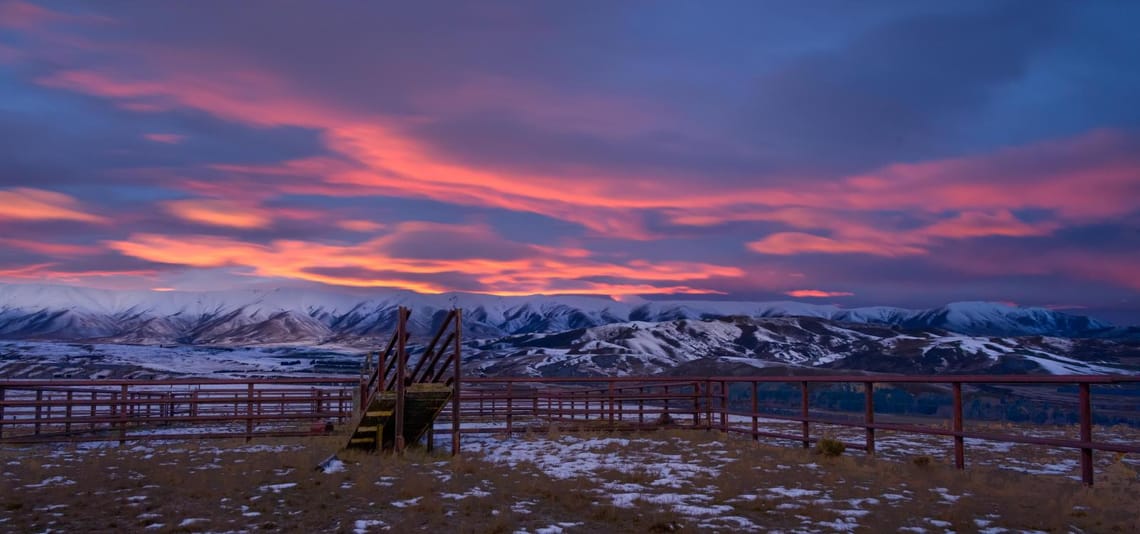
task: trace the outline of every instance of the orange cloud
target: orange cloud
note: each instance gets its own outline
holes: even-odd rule
[[[430,293],[460,290],[506,295],[527,294],[591,294],[712,293],[716,291],[676,283],[706,280],[716,277],[739,277],[745,273],[739,268],[692,262],[650,262],[635,260],[624,263],[609,263],[585,258],[575,248],[562,255],[550,247],[533,248],[519,244],[528,256],[509,259],[466,257],[445,259],[396,257],[387,252],[399,232],[447,229],[448,225],[417,223],[398,226],[392,234],[353,245],[331,245],[302,241],[280,240],[264,245],[211,236],[167,236],[152,234],[135,234],[127,240],[106,242],[108,246],[126,255],[154,262],[203,268],[222,267],[248,267],[252,275],[311,281],[344,286],[373,287],[397,287]],[[453,287],[441,282],[422,280],[423,275],[462,275],[475,282],[473,286]],[[482,230],[475,228],[472,239]]]
[[[873,241],[841,240],[798,232],[781,232],[772,234],[760,240],[748,243],[747,247],[754,252],[777,255],[789,255],[813,253],[828,254],[867,254],[892,257],[925,254],[925,250],[919,247],[885,241],[877,242]]]
[[[82,222],[99,223],[107,222],[106,218],[88,213],[84,211],[77,200],[70,196],[58,192],[29,188],[15,188],[6,190],[0,190],[0,219],[21,220],[66,220]]]
[[[193,199],[189,200],[169,201],[163,204],[166,210],[177,217],[192,222],[209,225],[243,229],[251,229],[266,228],[272,224],[272,218],[262,209],[221,200]]]
[[[224,65],[219,58],[209,58],[219,72],[207,77],[196,71],[192,52],[180,51],[172,57],[142,58],[159,77],[152,80],[126,79],[94,70],[60,71],[38,80],[42,85],[105,97],[125,108],[141,112],[190,108],[255,127],[296,126],[321,131],[326,145],[337,157],[305,159],[264,166],[215,166],[236,175],[288,177],[253,194],[265,198],[288,193],[336,196],[384,195],[530,212],[578,224],[596,234],[627,239],[653,239],[661,236],[646,227],[641,210],[667,210],[677,224],[707,226],[729,221],[764,221],[780,223],[789,227],[746,244],[749,250],[765,254],[788,255],[809,253],[868,254],[889,257],[922,255],[945,240],[993,236],[1018,237],[1046,235],[1068,225],[1110,220],[1140,209],[1140,159],[1129,133],[1102,131],[975,156],[893,165],[830,182],[803,181],[794,185],[762,187],[766,177],[710,187],[700,179],[664,182],[660,177],[630,172],[615,173],[586,167],[550,174],[485,169],[451,160],[406,133],[415,119],[364,113],[313,99],[270,73],[239,64]],[[500,92],[502,79],[464,87],[459,93],[475,102]],[[519,262],[501,263],[504,272],[482,273],[490,283],[526,283],[527,277],[515,273]],[[265,219],[226,221],[211,212],[198,221],[222,226],[261,227]],[[564,265],[528,264],[546,276],[590,263],[561,257]],[[1051,213],[1051,220],[1034,224],[1016,219],[1014,210],[1035,209]],[[1082,267],[1119,281],[1131,276],[1128,266]],[[420,272],[454,272],[451,264],[430,265],[421,260],[405,267]],[[912,221],[884,222],[873,217],[883,212],[906,213]],[[541,89],[525,88],[519,95],[542,99]],[[598,124],[578,123],[572,128],[595,131]],[[530,286],[540,289],[550,282],[536,277]],[[609,103],[588,103],[594,109],[608,109]],[[428,95],[429,100],[446,101],[446,95]],[[1064,161],[1064,166],[1041,162]]]
[[[803,289],[799,290],[794,290],[785,292],[786,295],[797,298],[818,298],[841,297],[854,296],[854,293],[848,292],[827,291],[811,289]]]
[[[96,71],[61,71],[39,80],[44,85],[103,96],[124,105],[158,110],[188,107],[254,126],[298,126],[322,130],[327,147],[341,158],[317,158],[261,167],[218,166],[231,172],[289,175],[309,178],[280,185],[278,192],[348,196],[365,194],[425,198],[455,204],[493,207],[531,212],[579,224],[601,235],[631,239],[651,239],[659,237],[646,228],[638,209],[672,210],[679,224],[708,225],[727,220],[778,220],[801,230],[826,229],[837,242],[853,240],[837,234],[841,224],[812,222],[823,212],[825,220],[853,219],[868,211],[907,211],[933,216],[948,213],[1007,213],[1012,209],[1037,208],[1052,210],[1065,217],[1107,217],[1140,208],[1135,177],[1140,170],[1140,157],[1097,157],[1103,151],[1127,152],[1127,137],[1117,132],[1098,132],[1070,139],[1030,145],[986,155],[909,164],[898,164],[838,181],[778,187],[745,185],[706,187],[698,180],[663,184],[658,177],[581,168],[556,175],[488,170],[452,161],[404,133],[408,119],[378,115],[366,115],[300,95],[286,82],[266,72],[212,61],[227,76],[197,76],[192,69],[182,69],[167,57],[153,65],[163,78],[151,81],[122,80]],[[1041,228],[1015,228],[1012,221],[963,220],[954,228],[949,222],[931,229],[926,238],[976,238],[986,225],[998,232],[983,235],[1040,235]],[[480,103],[490,93],[502,94],[504,80],[480,80],[456,91],[465,98]],[[1045,155],[1061,153],[1079,162],[1079,167],[1034,165]],[[541,89],[524,88],[519,97],[544,99]],[[609,102],[589,103],[599,110],[623,107]],[[595,131],[598,125],[584,124],[575,126]],[[995,179],[994,173],[1022,173]],[[746,213],[760,210],[767,213],[750,218]],[[909,255],[914,243],[901,247]],[[844,248],[870,248],[865,243]],[[896,256],[899,247],[887,247]],[[428,98],[446,101],[437,95]]]

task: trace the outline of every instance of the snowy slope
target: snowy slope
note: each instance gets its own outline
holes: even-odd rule
[[[1038,337],[1022,338],[966,336],[935,329],[916,330],[832,321],[813,317],[735,318],[619,323],[552,334],[521,334],[473,344],[468,366],[488,375],[561,376],[592,375],[638,375],[666,373],[698,364],[702,375],[725,373],[734,366],[744,365],[755,368],[787,367],[916,374],[962,373],[1125,374],[1140,372],[1140,349],[1106,340],[1070,340]]]
[[[844,309],[835,306],[785,302],[662,301],[615,301],[607,298],[560,296],[504,297],[469,294],[427,295],[401,291],[364,297],[342,292],[286,289],[197,292],[113,291],[46,285],[0,285],[0,338],[145,343],[225,344],[359,342],[370,343],[391,334],[399,305],[412,307],[411,330],[421,336],[433,329],[453,305],[464,309],[465,335],[471,338],[490,338],[529,333],[548,333],[634,321],[655,322],[728,316],[761,317],[808,317],[852,323],[898,326],[914,329],[939,329],[971,335],[1045,335],[1067,337],[1105,336],[1115,331],[1110,325],[1091,319],[1038,308],[1022,308],[993,303],[956,303],[928,311],[883,307]]]

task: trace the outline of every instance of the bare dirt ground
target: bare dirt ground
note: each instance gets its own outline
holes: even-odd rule
[[[1086,488],[1066,474],[1032,474],[987,466],[978,452],[968,470],[959,472],[919,450],[876,459],[857,452],[830,459],[802,449],[761,444],[715,432],[676,430],[635,434],[560,434],[556,432],[506,436],[465,437],[461,457],[412,451],[403,456],[343,453],[327,472],[314,468],[344,441],[338,436],[293,440],[172,442],[118,445],[44,445],[0,448],[0,532],[245,532],[268,531],[311,532],[710,532],[772,531],[795,532],[1008,532],[1140,532],[1140,477],[1127,461],[1101,454],[1096,487]],[[1012,449],[999,454],[1024,454]]]

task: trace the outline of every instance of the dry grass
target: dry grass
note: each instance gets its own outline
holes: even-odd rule
[[[832,458],[840,456],[845,452],[846,447],[842,441],[829,437],[822,437],[815,445],[815,452],[829,458]]]
[[[240,441],[191,443],[88,450],[44,446],[0,449],[0,531],[133,531],[176,532],[232,530],[350,532],[359,526],[371,530],[453,532],[514,532],[563,524],[568,532],[658,532],[724,530],[819,529],[839,528],[849,513],[862,528],[891,532],[907,526],[937,531],[936,524],[962,532],[977,531],[984,523],[1007,528],[1053,531],[1140,532],[1140,515],[1135,498],[1140,489],[1136,472],[1120,461],[1098,474],[1098,485],[1090,489],[1063,477],[1035,476],[977,466],[962,473],[939,461],[882,461],[855,454],[822,460],[810,450],[767,446],[713,432],[671,430],[623,436],[630,444],[603,439],[593,452],[604,458],[630,457],[628,467],[606,465],[580,476],[557,479],[533,465],[493,463],[472,452],[456,458],[410,451],[402,457],[342,452],[347,470],[326,475],[313,468],[341,443],[339,436],[247,444]],[[677,487],[656,486],[660,475],[653,465],[637,464],[638,455],[649,453],[701,468]],[[518,446],[616,437],[610,433],[564,434],[554,432],[515,438]],[[714,516],[696,515],[664,498],[673,493],[691,493],[704,505],[725,507]],[[618,484],[644,494],[625,506],[610,499]],[[735,526],[733,521],[745,521],[753,527]]]

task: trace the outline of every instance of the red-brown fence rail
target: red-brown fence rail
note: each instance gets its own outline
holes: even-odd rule
[[[858,376],[661,378],[632,377],[582,378],[465,378],[459,414],[464,433],[510,433],[553,424],[565,429],[620,430],[659,428],[663,422],[677,428],[714,430],[794,442],[806,448],[823,437],[822,428],[844,427],[862,430],[862,442],[845,444],[874,456],[877,430],[945,437],[953,444],[947,449],[957,469],[965,468],[967,439],[1072,449],[1079,455],[1082,481],[1093,484],[1093,451],[1140,453],[1140,443],[1097,441],[1093,435],[1093,392],[1098,388],[1107,393],[1110,389],[1140,385],[1140,376]],[[1078,435],[1069,439],[997,433],[983,429],[967,429],[962,388],[971,388],[975,395],[982,388],[1047,387],[1048,399],[1041,401],[1072,407]],[[876,387],[930,387],[947,393],[952,402],[933,417],[902,417],[875,410]],[[861,417],[811,404],[812,391],[831,387],[862,393]],[[773,407],[761,387],[782,384],[798,392],[798,402]],[[798,432],[789,430],[789,424],[798,425]]]
[[[553,424],[565,429],[626,430],[668,427],[719,431],[789,441],[808,448],[833,427],[853,428],[864,434],[861,443],[846,444],[875,455],[877,430],[945,437],[951,442],[948,450],[957,468],[965,468],[967,439],[1036,445],[1073,450],[1079,455],[1082,481],[1093,482],[1093,451],[1140,453],[1140,443],[1094,440],[1094,404],[1100,411],[1118,389],[1140,385],[1140,376],[1064,376],[865,376],[657,378],[649,377],[577,378],[463,378],[459,405],[444,411],[440,423],[460,421],[462,433],[511,433]],[[310,435],[314,423],[352,420],[364,385],[359,377],[323,377],[231,380],[179,379],[156,381],[118,380],[0,380],[0,443],[79,441],[113,441]],[[1071,407],[1078,435],[1067,439],[991,432],[967,420],[964,397],[998,386],[1005,388],[1049,388],[1039,401]],[[951,397],[952,403],[920,421],[877,410],[875,392],[878,387],[937,388]],[[812,394],[823,388],[839,388],[862,397],[859,416],[813,403]],[[1140,412],[1140,396],[1127,396],[1111,408],[1133,414]],[[762,388],[785,387],[783,396]]]
[[[353,416],[355,396],[359,390],[359,379],[355,377],[236,379],[177,379],[157,381],[123,380],[0,380],[0,443],[19,443],[85,441],[116,441],[164,439],[293,436],[311,434],[315,423],[323,432],[324,422],[343,421]]]

